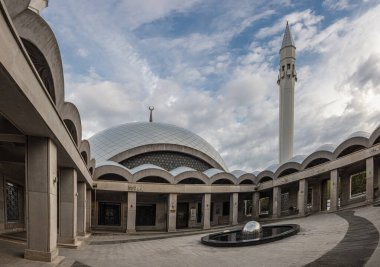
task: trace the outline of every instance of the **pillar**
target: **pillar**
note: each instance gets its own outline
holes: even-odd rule
[[[77,231],[79,236],[85,236],[86,234],[86,194],[87,196],[86,189],[86,183],[84,182],[79,182],[77,185],[77,212],[78,219],[77,222]]]
[[[366,195],[367,201],[368,203],[372,203],[374,199],[374,158],[372,157],[367,159],[366,160]]]
[[[238,193],[234,193],[230,194],[230,208],[229,223],[232,225],[237,225],[238,223]]]
[[[58,242],[64,244],[71,244],[75,245],[77,242],[77,173],[75,169],[69,168],[60,168],[59,189],[59,231]]]
[[[259,218],[259,209],[260,193],[258,192],[253,192],[252,201],[252,215],[254,220],[258,220]]]
[[[92,199],[92,193],[91,189],[90,189],[86,191],[86,225],[86,232],[89,233],[91,232],[91,217]]]
[[[4,177],[2,173],[0,173],[0,233],[4,231],[5,227],[5,214],[6,210],[5,203],[5,198],[4,191],[5,193],[4,182]]]
[[[167,231],[170,232],[176,231],[176,222],[177,198],[177,194],[169,194],[167,204],[168,206],[167,211],[168,209],[167,222]]]
[[[305,179],[303,179],[299,181],[298,199],[297,206],[299,211],[299,215],[301,216],[305,216],[307,211],[307,206],[308,188],[308,181]]]
[[[128,198],[127,225],[127,233],[133,233],[137,230],[135,229],[136,215],[136,192],[128,192]]]
[[[48,138],[34,137],[27,136],[26,163],[26,209],[27,247],[24,252],[25,259],[51,262],[58,256],[57,241],[57,149],[52,140]]]
[[[330,171],[330,212],[334,212],[338,210],[338,171],[337,169]]]
[[[210,219],[211,201],[211,194],[208,193],[203,195],[202,204],[202,215],[203,213],[202,221],[202,225],[203,229],[210,229]]]
[[[273,208],[273,213],[272,217],[275,218],[279,218],[281,214],[281,188],[277,186],[273,188],[273,204],[272,202]]]

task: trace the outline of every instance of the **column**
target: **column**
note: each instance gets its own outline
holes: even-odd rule
[[[367,159],[366,160],[366,195],[367,201],[368,203],[372,203],[374,199],[374,158],[372,157]]]
[[[87,194],[86,197],[86,232],[89,233],[91,232],[91,217],[92,199],[92,190],[90,189],[85,193]]]
[[[77,199],[77,218],[78,216],[77,225],[77,231],[79,236],[85,236],[86,234],[86,194],[87,196],[86,189],[86,183],[84,182],[79,182],[77,185],[78,194]]]
[[[203,195],[202,204],[202,215],[203,213],[202,220],[202,225],[203,229],[210,229],[210,219],[211,201],[211,194],[208,193]]]
[[[59,231],[58,242],[64,244],[69,244],[76,245],[77,241],[77,173],[75,169],[69,168],[60,168],[59,189]]]
[[[229,223],[232,225],[237,225],[238,223],[238,193],[234,193],[230,194],[230,208]]]
[[[308,187],[308,181],[305,179],[303,179],[299,181],[298,200],[297,206],[299,211],[299,216],[305,216],[307,211],[307,205]]]
[[[135,229],[136,215],[136,192],[128,192],[128,200],[127,225],[127,233],[133,233],[137,230]]]
[[[259,209],[260,193],[258,192],[253,192],[252,201],[252,215],[254,220],[258,220],[259,218]]]
[[[281,215],[281,188],[277,186],[273,188],[273,213],[272,217],[275,218],[279,218]]]
[[[338,210],[338,171],[337,169],[330,171],[330,212],[334,212]]]
[[[172,232],[176,231],[176,222],[177,198],[177,194],[169,194],[167,204],[168,206],[167,211],[168,209],[167,224],[167,230],[168,232]]]
[[[4,177],[2,173],[0,173],[0,233],[4,231],[5,227],[5,214],[6,210],[5,206],[4,183]]]
[[[26,159],[26,206],[27,248],[25,249],[24,256],[26,259],[51,262],[58,256],[57,241],[57,149],[52,140],[48,138],[34,137],[28,136],[27,140]]]

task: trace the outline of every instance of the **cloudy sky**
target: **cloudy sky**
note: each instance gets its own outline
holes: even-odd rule
[[[57,36],[62,54],[65,76],[66,100],[76,104],[81,114],[85,139],[108,127],[128,122],[148,120],[148,105],[155,105],[154,121],[179,125],[197,133],[213,145],[223,156],[230,170],[241,169],[247,171],[260,170],[278,161],[278,100],[279,90],[276,83],[280,48],[285,25],[288,20],[297,48],[297,60],[298,80],[295,97],[295,154],[307,154],[326,143],[339,143],[355,131],[373,131],[380,123],[380,0],[293,0],[107,0],[68,0],[64,1],[49,1],[49,6],[42,14],[52,27]]]

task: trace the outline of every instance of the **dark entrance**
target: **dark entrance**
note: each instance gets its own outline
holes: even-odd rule
[[[155,225],[156,217],[156,205],[154,204],[137,204],[136,209],[136,226],[153,226]]]
[[[188,226],[188,216],[189,204],[187,203],[177,203],[177,211],[176,224],[176,228],[180,229],[181,228],[187,228]]]
[[[98,221],[99,225],[110,225],[119,226],[120,224],[120,203],[104,202],[100,202],[99,205],[99,216]]]
[[[321,182],[321,211],[324,211],[329,210],[330,206],[330,179],[326,179]]]

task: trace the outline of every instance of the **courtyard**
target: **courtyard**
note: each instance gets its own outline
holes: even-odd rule
[[[341,211],[337,213],[322,213],[312,216],[281,221],[281,223],[298,223],[302,229],[297,235],[275,242],[252,247],[230,248],[217,248],[204,246],[200,242],[200,238],[207,233],[189,235],[185,232],[173,233],[141,233],[134,235],[112,233],[95,234],[88,238],[79,249],[60,248],[60,255],[65,257],[58,266],[66,267],[71,266],[192,266],[347,266],[376,266],[380,259],[379,235],[380,225],[380,207],[369,206],[351,210]],[[25,242],[1,238],[0,243],[0,257],[2,261],[1,266],[54,266],[54,263],[44,263],[29,261],[22,258]]]

